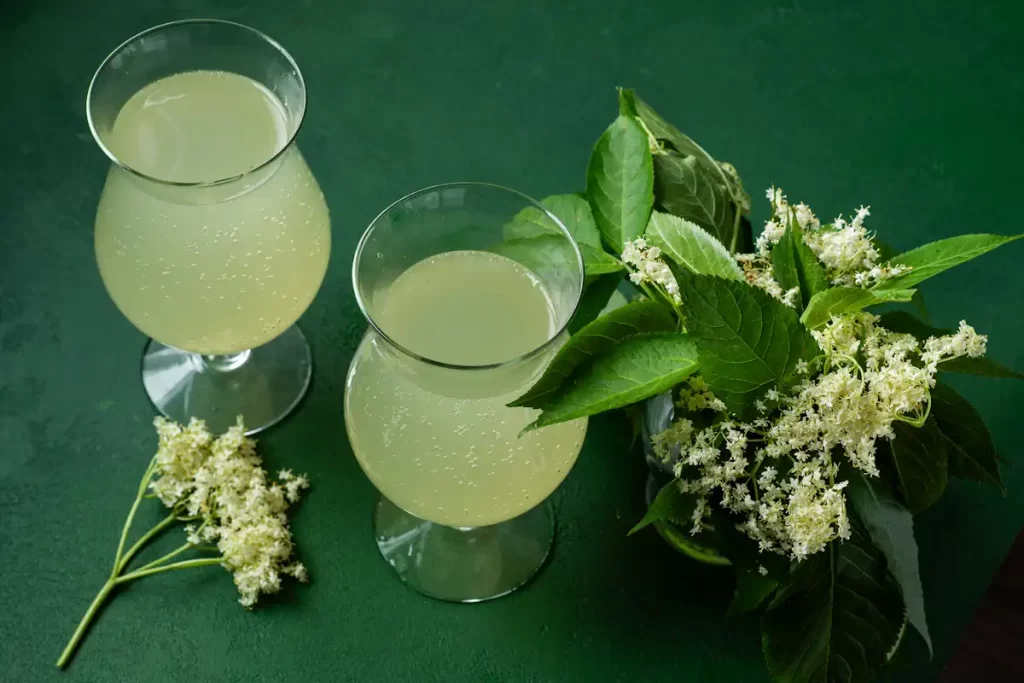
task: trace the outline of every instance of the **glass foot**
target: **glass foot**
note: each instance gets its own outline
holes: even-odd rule
[[[442,600],[468,603],[484,601],[503,596],[522,586],[537,573],[549,555],[554,536],[554,518],[549,505],[545,503],[520,516],[499,524],[484,527],[452,528],[426,521],[409,514],[382,497],[377,505],[374,522],[374,531],[379,551],[404,583],[423,594]]]
[[[312,368],[311,351],[301,331],[294,324],[281,335],[265,345],[232,356],[202,356],[166,346],[154,340],[149,340],[144,350],[142,362],[142,380],[149,398],[160,413],[177,422],[186,423],[193,417],[205,420],[211,432],[222,433],[234,424],[238,415],[243,417],[247,434],[253,434],[276,424],[293,410],[305,393],[310,383]]]

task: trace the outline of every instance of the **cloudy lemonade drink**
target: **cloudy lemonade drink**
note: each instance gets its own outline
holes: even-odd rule
[[[544,363],[525,361],[518,371],[434,369],[418,375],[412,359],[405,359],[376,333],[365,336],[350,369],[345,405],[346,425],[354,453],[370,479],[387,498],[406,511],[418,517],[449,526],[463,527],[495,524],[517,516],[543,502],[562,481],[577,458],[586,430],[586,419],[560,424],[519,435],[540,411],[506,407],[536,380]],[[405,350],[438,363],[479,366],[505,363],[539,348],[557,331],[551,302],[540,281],[519,263],[494,253],[467,250],[443,253],[424,259],[404,271],[387,289],[374,317],[379,328]],[[487,383],[467,388],[467,374],[481,373]]]
[[[121,163],[164,184],[151,183],[115,165],[110,171],[97,213],[95,244],[101,276],[115,304],[142,332],[167,345],[202,354],[228,354],[259,346],[277,337],[303,313],[316,293],[326,269],[330,247],[329,215],[321,191],[297,148],[293,146],[270,165],[242,179],[186,192],[165,183],[211,183],[252,172],[287,146],[294,127],[280,101],[266,87],[246,77],[222,71],[190,71],[158,80],[141,89],[123,105],[105,142]]]

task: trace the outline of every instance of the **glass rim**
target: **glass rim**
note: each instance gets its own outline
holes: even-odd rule
[[[353,290],[358,307],[370,326],[385,342],[411,358],[432,366],[448,369],[468,371],[477,370],[492,370],[512,365],[529,359],[547,350],[565,332],[576,313],[583,294],[585,278],[585,267],[582,253],[575,239],[561,220],[545,207],[524,193],[498,184],[474,181],[462,181],[437,184],[411,192],[389,204],[371,221],[358,242],[353,260],[352,273]],[[435,360],[416,353],[399,343],[381,329],[371,315],[362,295],[359,280],[359,268],[365,248],[379,221],[396,207],[413,198],[430,192],[469,187],[494,189],[514,195],[525,201],[528,205],[541,211],[552,220],[572,247],[576,258],[579,276],[579,285],[575,294],[571,312],[560,327],[550,334],[549,338],[535,348],[514,358],[494,363],[478,365],[464,365]]]
[[[144,180],[166,186],[193,188],[221,185],[236,181],[264,169],[281,157],[294,143],[304,120],[308,102],[308,94],[304,78],[295,59],[291,55],[280,43],[261,31],[247,25],[227,20],[210,18],[193,18],[171,21],[156,25],[139,32],[122,42],[104,58],[91,79],[86,96],[86,112],[89,129],[95,142],[114,165]],[[281,53],[294,69],[303,95],[303,101],[297,115],[297,121],[286,142],[279,150],[255,167],[231,176],[210,181],[172,181],[147,174],[123,162],[103,141],[94,121],[92,101],[96,82],[112,60],[130,45],[148,35],[171,28],[190,25],[215,25],[242,30],[253,34]]]

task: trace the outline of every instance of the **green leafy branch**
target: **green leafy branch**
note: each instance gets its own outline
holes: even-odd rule
[[[773,279],[788,296],[786,301],[751,285],[752,276],[733,255],[752,241],[746,216],[751,206],[738,173],[667,122],[631,90],[619,90],[619,115],[596,143],[587,168],[586,193],[549,197],[543,204],[564,222],[581,246],[587,269],[587,288],[569,339],[534,386],[511,405],[542,410],[530,429],[625,407],[637,413],[637,404],[672,389],[695,374],[738,420],[764,413],[767,397],[794,390],[808,368],[827,368],[839,363],[860,369],[860,359],[824,357],[815,337],[837,317],[895,303],[923,304],[918,286],[925,280],[1022,237],[979,234],[945,239],[899,254],[877,241],[881,270],[896,274],[856,287],[824,265],[792,208],[783,216],[781,237],[775,235],[768,262]],[[736,595],[729,613],[762,610],[762,645],[769,670],[778,682],[869,681],[893,655],[909,623],[931,649],[912,517],[938,501],[952,477],[980,482],[1005,492],[994,443],[980,415],[957,393],[939,381],[921,412],[894,422],[895,440],[881,442],[877,478],[845,466],[838,475],[846,482],[851,536],[798,563],[758,549],[724,510],[713,510],[708,531],[700,538],[715,545],[704,553],[691,549],[690,554],[733,564],[737,573]],[[645,298],[600,315],[611,293],[628,272],[623,247],[639,238],[660,251],[678,282],[681,306],[645,284]],[[663,531],[688,527],[698,505],[696,497],[672,481],[662,489],[631,534],[653,524]],[[938,364],[938,372],[1021,379],[1023,375],[988,359],[961,354]],[[900,310],[882,315],[881,326],[923,340],[949,335]],[[520,225],[507,233],[506,239],[536,239],[542,235]],[[746,476],[757,497],[757,461]]]

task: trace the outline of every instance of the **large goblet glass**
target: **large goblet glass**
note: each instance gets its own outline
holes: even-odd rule
[[[87,115],[96,142],[112,162],[99,203],[95,227],[96,255],[102,280],[119,311],[150,338],[142,358],[142,378],[148,396],[161,413],[180,422],[202,417],[213,431],[224,431],[241,414],[251,434],[282,419],[304,395],[311,375],[311,352],[295,322],[313,300],[326,270],[330,248],[330,220],[322,192],[294,142],[307,105],[304,81],[294,59],[277,43],[257,30],[222,20],[188,20],[161,25],[138,34],[114,50],[96,71],[87,96]]]
[[[364,471],[383,495],[375,511],[374,530],[379,550],[404,583],[425,594],[450,601],[473,602],[501,596],[523,585],[542,565],[553,542],[554,519],[546,500],[568,474],[581,448],[588,423],[583,419],[524,432],[539,411],[506,407],[534,383],[567,336],[565,329],[577,306],[584,282],[583,260],[573,239],[556,217],[526,196],[499,186],[460,182],[423,189],[392,204],[372,222],[357,247],[353,267],[354,291],[370,326],[351,363],[346,385],[345,418],[352,449]]]

